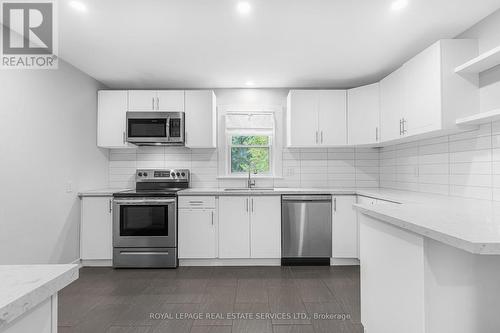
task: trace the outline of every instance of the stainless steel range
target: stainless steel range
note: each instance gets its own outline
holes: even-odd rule
[[[118,268],[123,267],[150,268],[155,267],[177,267],[177,191],[189,187],[190,172],[186,169],[141,169],[136,171],[136,190],[114,193],[113,226],[113,266]]]

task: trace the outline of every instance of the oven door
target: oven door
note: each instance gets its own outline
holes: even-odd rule
[[[165,248],[177,246],[177,229],[176,198],[115,198],[114,203],[113,226],[113,247],[160,247]]]

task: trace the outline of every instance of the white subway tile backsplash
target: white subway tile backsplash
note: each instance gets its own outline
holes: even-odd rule
[[[298,187],[379,187],[379,149],[367,148],[313,148],[311,149],[283,149],[282,173],[284,177],[273,180],[257,180],[257,186]],[[133,187],[136,168],[187,168],[191,170],[191,187],[239,187],[246,186],[246,179],[226,179],[218,178],[219,162],[217,149],[190,149],[183,147],[140,147],[132,150],[111,150],[110,154],[109,179],[110,186],[125,187]]]
[[[441,137],[422,140],[408,144],[391,146],[382,148],[380,152],[380,186],[384,187],[473,198],[500,200],[500,183],[500,122],[481,125],[478,129]],[[414,152],[417,146],[417,153]]]

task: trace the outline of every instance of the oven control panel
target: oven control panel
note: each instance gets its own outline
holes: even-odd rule
[[[186,180],[187,182],[189,179],[190,173],[189,169],[140,169],[136,171],[136,182],[147,181],[154,181],[158,182]]]

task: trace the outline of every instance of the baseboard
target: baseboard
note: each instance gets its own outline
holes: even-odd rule
[[[281,259],[179,259],[179,266],[281,266]]]
[[[101,260],[83,260],[82,258],[81,262],[81,266],[86,267],[112,267],[112,260],[103,259]]]
[[[358,266],[361,264],[360,263],[359,259],[353,258],[330,258],[330,265],[333,266]]]
[[[69,264],[74,264],[78,265],[78,268],[81,268],[82,266],[81,259],[77,259],[73,261]]]

